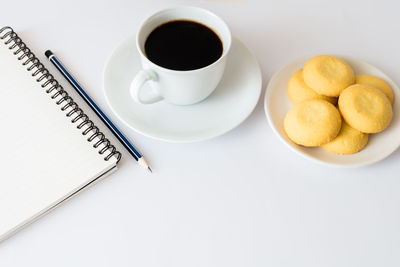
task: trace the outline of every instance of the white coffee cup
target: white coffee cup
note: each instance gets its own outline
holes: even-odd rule
[[[135,101],[142,104],[151,104],[163,100],[173,104],[182,105],[188,105],[196,103],[206,98],[214,91],[222,77],[225,68],[227,57],[231,44],[231,34],[229,28],[223,20],[209,11],[201,8],[185,6],[167,9],[158,12],[153,15],[143,22],[136,36],[136,45],[141,58],[142,69],[136,75],[130,85],[130,94]],[[164,23],[175,20],[181,20],[181,19],[194,21],[207,26],[213,30],[219,37],[223,45],[223,52],[219,59],[211,64],[202,68],[184,71],[168,69],[155,64],[146,57],[144,46],[147,38],[154,29]],[[146,84],[150,86],[143,86]]]

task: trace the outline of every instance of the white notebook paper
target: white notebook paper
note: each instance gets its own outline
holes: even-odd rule
[[[105,138],[103,134],[94,129],[88,129],[92,124],[77,108],[65,94],[59,94],[55,99],[51,98],[60,90],[55,81],[47,83],[51,78],[44,69],[33,76],[42,66],[33,57],[14,32],[9,28],[3,30],[0,34],[0,133],[2,151],[0,155],[1,168],[0,175],[0,241],[4,240],[19,229],[61,203],[89,184],[115,170],[120,154]],[[29,60],[26,66],[21,65]],[[45,92],[53,87],[50,93]],[[67,108],[62,112],[61,107]],[[87,130],[86,135],[81,134]],[[33,66],[31,70],[26,69]],[[80,125],[81,129],[76,128]]]

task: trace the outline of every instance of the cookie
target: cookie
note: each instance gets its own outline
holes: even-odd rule
[[[327,101],[319,99],[311,99],[295,104],[287,113],[284,120],[284,129],[288,136],[294,143],[305,146],[318,146],[326,143],[334,139],[340,131],[341,125],[341,117],[336,107]]]
[[[338,102],[340,111],[345,121],[352,127],[364,133],[376,133],[382,131],[390,124],[393,114],[391,105],[389,100],[383,92],[373,87],[366,85],[355,84],[345,89],[341,94]]]
[[[325,55],[321,55],[312,58],[305,63],[303,71],[303,77],[306,84],[312,89],[319,94],[334,97],[338,97],[342,90],[355,83],[355,78],[354,73],[350,65],[343,60],[339,58],[333,56]]]
[[[289,98],[293,104],[294,104],[310,99],[321,99],[326,100],[332,103],[332,104],[336,105],[337,101],[337,98],[320,95],[318,94],[308,86],[305,83],[303,77],[303,71],[304,70],[300,69],[293,74],[289,80],[287,89]]]
[[[370,75],[356,75],[355,80],[356,84],[362,84],[369,85],[378,89],[382,91],[388,98],[391,103],[393,103],[394,95],[393,97],[393,92],[389,84],[387,83],[383,80],[377,77]]]
[[[350,126],[344,121],[342,121],[341,129],[338,135],[331,141],[327,143],[322,145],[323,148],[331,152],[338,154],[353,154],[360,151],[365,147],[368,142],[368,134],[359,131],[355,129]]]

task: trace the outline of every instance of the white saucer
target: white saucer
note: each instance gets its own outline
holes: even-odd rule
[[[329,152],[319,147],[313,148],[309,148],[297,145],[290,141],[283,128],[283,121],[286,114],[292,105],[287,94],[287,84],[289,79],[294,72],[303,67],[304,64],[310,57],[301,58],[292,62],[276,73],[271,79],[267,87],[264,105],[266,114],[270,125],[277,136],[293,151],[306,158],[315,162],[338,167],[357,167],[377,162],[387,157],[399,147],[400,143],[400,92],[398,86],[386,75],[381,71],[373,66],[360,60],[349,57],[339,56],[350,64],[354,70],[356,74],[367,74],[376,76],[381,78],[388,82],[392,88],[394,95],[393,111],[394,115],[391,123],[389,127],[380,133],[369,135],[369,141],[366,147],[359,152],[351,155],[340,155]]]
[[[194,142],[209,139],[223,134],[236,127],[248,117],[255,107],[260,96],[262,84],[261,72],[257,61],[245,46],[238,39],[233,39],[233,41],[224,76],[216,89],[207,99],[194,105],[182,106],[173,105],[162,101],[156,104],[146,105],[135,103],[131,98],[129,92],[129,85],[134,76],[141,68],[140,60],[135,45],[135,35],[131,35],[116,48],[107,62],[104,73],[104,88],[106,100],[119,119],[134,130],[146,136],[165,141],[176,142]]]

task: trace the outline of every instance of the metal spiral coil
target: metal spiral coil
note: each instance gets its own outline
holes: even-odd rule
[[[51,95],[51,99],[55,99],[60,96],[61,96],[55,103],[60,106],[61,104],[61,111],[66,111],[69,107],[71,110],[66,113],[66,117],[72,117],[70,122],[74,124],[79,121],[83,121],[77,125],[77,129],[82,129],[85,125],[89,126],[81,133],[84,135],[91,133],[86,140],[89,142],[95,141],[96,137],[100,140],[93,144],[93,148],[97,148],[102,144],[105,146],[97,152],[102,155],[108,151],[110,152],[103,158],[107,161],[114,156],[117,158],[117,163],[121,160],[121,155],[100,130],[79,107],[53,76],[21,39],[13,30],[11,27],[4,27],[0,29],[0,39],[10,50],[17,49],[13,53],[15,56],[20,55],[16,58],[22,62],[23,67],[31,63],[27,70],[33,77],[37,77],[36,81],[41,84],[42,89],[48,86],[52,86],[44,91],[44,92],[48,94],[52,93],[55,89],[56,92]]]

